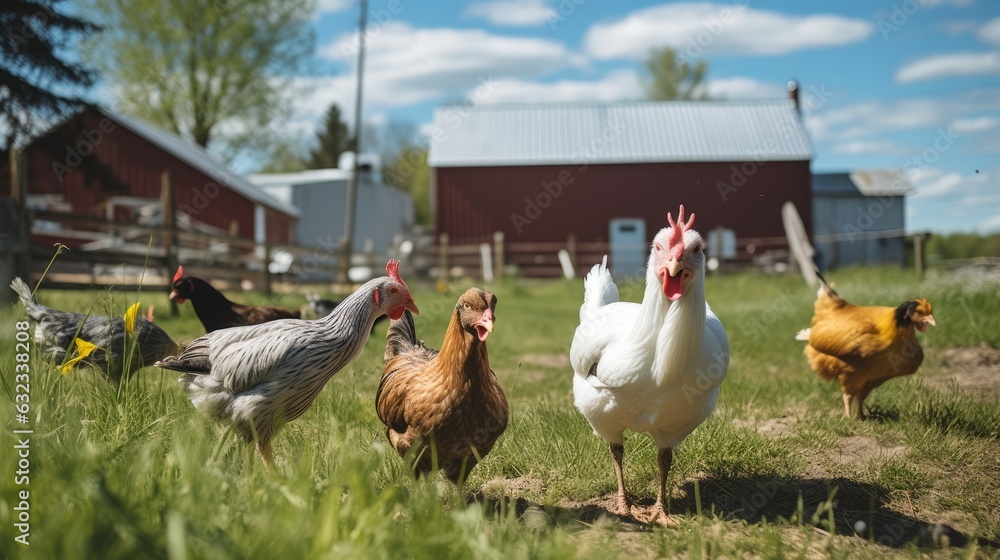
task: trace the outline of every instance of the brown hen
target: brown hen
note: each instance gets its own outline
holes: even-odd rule
[[[417,340],[412,317],[408,312],[399,320],[393,320],[388,328],[384,373],[376,398],[377,413],[387,428],[386,433],[393,448],[403,457],[412,451],[415,471],[425,474],[438,467],[455,483],[465,479],[473,467],[488,454],[507,425],[509,409],[506,397],[489,363],[485,341],[494,328],[496,297],[488,291],[472,288],[461,296],[455,308],[440,351],[430,349]]]
[[[913,374],[923,362],[923,352],[914,331],[924,332],[928,324],[935,325],[931,304],[922,298],[906,301],[897,307],[871,306],[855,306],[846,302],[824,281],[817,294],[811,328],[801,331],[795,338],[809,341],[804,351],[813,370],[826,380],[839,380],[842,389],[846,416],[850,419],[853,400],[858,400],[858,419],[865,419],[864,401],[871,391],[892,378]]]

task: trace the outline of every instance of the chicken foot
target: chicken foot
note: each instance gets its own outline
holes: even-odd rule
[[[657,455],[660,476],[658,492],[656,501],[652,508],[648,517],[645,521],[647,523],[656,523],[668,527],[676,527],[679,523],[669,515],[667,513],[664,506],[664,499],[668,475],[672,465],[672,448],[660,448]]]

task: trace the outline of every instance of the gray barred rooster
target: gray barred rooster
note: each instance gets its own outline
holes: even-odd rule
[[[35,341],[60,364],[65,360],[65,354],[76,338],[98,347],[86,356],[86,361],[106,373],[112,380],[119,382],[125,376],[129,376],[139,369],[178,351],[179,347],[164,330],[143,316],[135,316],[131,336],[126,336],[126,322],[122,317],[88,316],[82,314],[56,310],[40,304],[32,294],[30,287],[21,278],[15,278],[10,286],[18,295],[30,318],[35,324]]]
[[[359,355],[377,318],[385,314],[397,320],[407,310],[419,313],[408,288],[398,273],[398,261],[391,259],[385,267],[389,276],[370,280],[343,301],[328,316],[315,320],[283,319],[256,325],[235,327],[214,331],[190,342],[180,356],[166,358],[154,365],[184,373],[180,379],[195,407],[219,420],[231,422],[248,443],[256,440],[256,450],[269,470],[274,470],[271,448],[271,439],[276,429],[304,413],[330,378]]]

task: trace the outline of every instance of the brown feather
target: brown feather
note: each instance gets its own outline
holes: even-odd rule
[[[452,481],[458,481],[488,454],[507,425],[509,409],[505,394],[489,364],[485,341],[480,341],[468,318],[495,308],[496,298],[491,293],[473,288],[461,297],[447,330],[440,353],[416,341],[411,318],[407,315],[390,324],[387,335],[386,361],[383,378],[376,397],[376,406],[379,417],[386,426],[390,443],[402,457],[413,450],[416,470],[425,474],[433,469],[435,456],[438,465]]]

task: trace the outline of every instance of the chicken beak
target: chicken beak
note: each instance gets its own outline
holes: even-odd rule
[[[681,261],[673,259],[667,261],[666,267],[665,267],[670,277],[676,277],[678,273],[683,267]]]
[[[936,326],[936,323],[932,315],[927,315],[926,318],[926,323],[927,323],[933,326]]]
[[[493,331],[494,327],[494,316],[491,309],[487,309],[483,313],[480,319],[473,324],[476,327],[477,335],[480,341],[484,342]]]
[[[419,311],[414,301],[410,298],[404,305],[405,309],[409,310],[415,315],[419,315]]]

